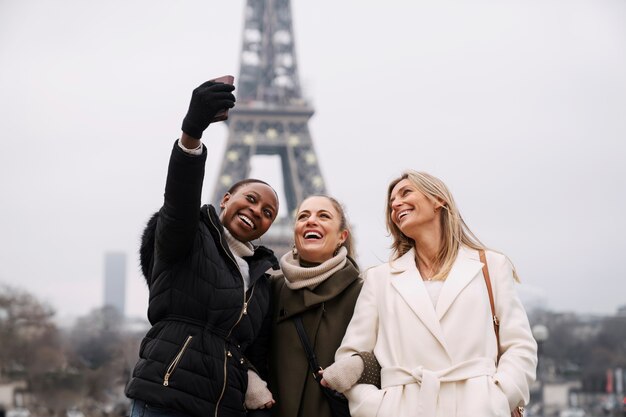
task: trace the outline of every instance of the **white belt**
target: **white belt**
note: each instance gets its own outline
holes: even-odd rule
[[[455,382],[486,375],[493,375],[496,369],[493,359],[482,357],[465,361],[451,367],[436,371],[425,369],[422,365],[410,370],[402,367],[386,367],[381,369],[381,384],[382,388],[416,383],[421,385],[419,392],[418,397],[419,410],[417,414],[425,416],[434,417],[441,382]]]

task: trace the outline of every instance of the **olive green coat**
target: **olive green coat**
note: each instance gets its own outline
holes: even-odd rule
[[[333,363],[336,350],[340,345],[353,312],[356,301],[362,286],[362,280],[356,267],[348,258],[346,265],[319,285],[313,290],[307,289],[291,290],[284,283],[284,277],[280,275],[273,277],[272,282],[272,335],[270,351],[270,387],[277,402],[272,409],[273,417],[332,417],[327,401],[310,371],[306,355],[303,349],[294,324],[291,318],[297,315],[301,315],[305,329],[317,356],[320,366],[324,368]]]

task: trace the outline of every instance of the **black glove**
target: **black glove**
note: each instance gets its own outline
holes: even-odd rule
[[[188,111],[182,123],[182,131],[194,138],[200,139],[204,130],[207,128],[217,113],[222,110],[234,107],[235,103],[235,98],[232,92],[235,88],[232,84],[217,83],[212,81],[208,81],[193,90]]]

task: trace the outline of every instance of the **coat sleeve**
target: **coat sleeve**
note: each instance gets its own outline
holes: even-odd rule
[[[168,263],[175,262],[188,253],[192,246],[198,228],[201,200],[201,195],[207,151],[204,145],[202,154],[198,156],[185,154],[175,142],[170,158],[165,190],[164,203],[160,211],[156,230],[155,243],[156,255],[162,260]]]
[[[335,354],[335,361],[363,352],[373,352],[377,341],[379,317],[375,287],[375,278],[370,275],[366,271],[364,278],[364,284],[357,300],[352,318],[347,329],[341,345]],[[350,413],[352,417],[375,417],[385,392],[370,384],[358,384],[343,393],[349,400]]]
[[[493,282],[496,313],[500,323],[500,350],[501,354],[494,378],[507,397],[511,409],[528,404],[530,386],[536,377],[537,355],[537,344],[532,335],[527,315],[514,287],[515,283],[512,266],[510,262],[505,256],[490,252],[491,258],[489,264]]]

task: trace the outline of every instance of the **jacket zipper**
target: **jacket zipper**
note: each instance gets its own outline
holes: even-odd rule
[[[169,386],[169,380],[171,376],[177,367],[193,336],[189,335],[183,345],[168,367],[163,380],[163,386]]]
[[[227,379],[227,358],[232,355],[224,346],[224,358],[223,367],[224,377],[224,381],[220,395],[216,403],[215,407],[214,416],[217,417],[218,415],[218,411],[219,405],[224,395],[225,389],[226,389]]]
[[[253,296],[255,288],[255,284],[253,284],[251,288],[250,296],[248,297],[246,301],[244,301],[244,305],[242,313],[242,315],[247,315],[247,308]]]
[[[222,390],[216,403],[214,415],[217,417],[218,409],[226,388],[227,382],[227,358],[233,354],[224,347],[224,380]],[[230,336],[232,332],[241,320],[243,316],[247,314],[247,306],[254,292],[254,286],[253,284],[249,299],[246,301],[246,293],[244,288],[243,293],[243,306],[239,316],[235,324],[231,328],[227,334],[226,339]],[[209,220],[220,236],[220,244],[239,272],[240,276],[243,282],[243,276],[239,267],[235,259],[230,255],[229,250],[226,249],[222,240],[222,235],[217,227],[214,223],[209,211],[207,207],[207,212]]]

